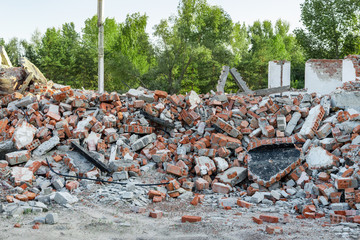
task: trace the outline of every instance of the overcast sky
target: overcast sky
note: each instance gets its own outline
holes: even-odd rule
[[[4,38],[7,42],[11,37],[17,37],[21,39],[30,39],[33,32],[37,29],[43,34],[48,27],[59,27],[66,22],[74,22],[78,32],[84,25],[84,20],[91,17],[96,14],[97,8],[97,0],[7,0],[1,2],[0,38]],[[273,22],[280,18],[289,22],[292,30],[297,27],[301,27],[300,18],[300,4],[305,0],[208,0],[208,4],[221,6],[231,17],[234,22],[243,22],[250,24],[257,20],[270,20]],[[115,18],[119,22],[124,21],[126,15],[136,12],[145,13],[149,16],[147,31],[152,34],[154,25],[158,24],[160,20],[168,17],[176,12],[179,0],[105,0],[105,17]]]

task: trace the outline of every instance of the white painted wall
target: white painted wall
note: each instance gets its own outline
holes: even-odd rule
[[[279,61],[270,61],[268,67],[268,88],[280,87],[281,85],[281,63],[280,65]],[[288,86],[291,84],[290,83],[291,63],[288,61],[286,61],[283,66],[283,82],[282,86]]]
[[[345,83],[343,82],[355,81],[356,77],[356,70],[355,70],[353,62],[349,59],[345,59],[343,60],[342,75],[342,82]]]
[[[329,63],[323,64],[319,62],[314,62],[310,60],[306,62],[305,69],[305,88],[307,88],[307,92],[310,93],[315,92],[321,94],[328,94],[335,90],[338,86],[339,88],[342,84],[342,66],[335,68],[333,63]],[[329,60],[324,60],[327,61]]]

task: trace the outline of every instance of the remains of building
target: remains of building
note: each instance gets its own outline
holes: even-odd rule
[[[219,208],[251,208],[259,204],[286,206],[300,218],[328,218],[331,223],[347,222],[360,223],[360,192],[359,188],[360,174],[360,94],[359,67],[355,71],[355,75],[329,94],[299,93],[268,96],[272,89],[251,92],[235,69],[224,67],[217,91],[199,95],[193,91],[185,95],[171,95],[161,90],[133,89],[122,95],[115,92],[100,94],[94,91],[80,90],[47,81],[36,67],[24,58],[21,67],[13,68],[2,48],[0,78],[3,95],[0,100],[0,157],[0,188],[1,194],[0,212],[12,216],[20,214],[25,211],[43,211],[51,201],[65,206],[77,202],[76,192],[80,189],[86,191],[86,181],[79,177],[125,183],[121,190],[121,201],[131,206],[134,211],[141,212],[141,208],[150,202],[160,202],[172,198],[189,199],[189,204],[201,204],[211,194],[219,194]],[[136,179],[147,172],[155,170],[163,174],[161,185],[142,187]],[[225,79],[229,71],[237,81],[243,94],[224,94]],[[350,57],[343,61],[342,75],[337,73],[340,64],[338,60],[326,62],[327,66],[334,70],[323,73],[345,77],[344,67],[350,61],[359,63],[358,57]],[[277,223],[278,219],[272,216],[263,215],[253,220],[257,223],[268,222]],[[270,86],[288,89],[287,74],[279,74],[284,78],[282,85],[273,80]],[[265,230],[270,234],[283,232],[280,226],[269,225]],[[202,221],[200,216],[183,216],[182,222]],[[93,196],[105,201],[113,201],[108,195],[104,196],[99,192]],[[319,69],[319,61],[310,60],[307,64],[313,69]],[[151,217],[160,218],[162,212],[150,212]],[[49,216],[49,222],[55,222],[58,216]],[[75,177],[65,178],[56,173]],[[54,172],[50,171],[46,156]],[[322,74],[317,72],[319,78],[324,79]]]

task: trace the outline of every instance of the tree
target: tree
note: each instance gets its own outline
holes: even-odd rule
[[[40,32],[40,31],[37,30],[32,34],[31,39],[29,42],[25,40],[21,40],[20,43],[24,51],[24,56],[28,58],[31,62],[37,66],[40,66],[40,59],[39,50],[41,46],[42,36]]]
[[[12,65],[16,66],[19,65],[19,58],[21,55],[21,49],[20,42],[18,38],[14,37],[15,38],[11,38],[9,42],[7,43],[6,44],[4,40],[3,43]]]
[[[135,13],[131,15],[127,15],[125,22],[119,24],[119,31],[114,43],[113,50],[108,53],[108,62],[107,60],[108,69],[112,76],[112,85],[118,90],[127,91],[130,86],[134,88],[140,86],[147,87],[147,86],[142,79],[143,77],[155,63],[154,52],[149,36],[146,32],[147,21],[148,17],[146,15],[142,15],[138,13]]]
[[[249,37],[245,23],[241,24],[240,23],[236,23],[235,25],[234,23],[233,30],[231,36],[231,46],[234,56],[234,65],[238,65],[241,61],[242,59],[249,49],[249,46],[250,42]]]
[[[156,69],[151,70],[157,75],[152,85],[153,87],[162,88],[172,93],[181,91],[185,92],[193,89],[202,92],[206,92],[215,87],[222,65],[231,63],[233,55],[230,49],[230,42],[232,30],[232,22],[230,16],[221,8],[217,6],[210,6],[206,0],[181,0],[178,9],[178,14],[160,22],[155,29],[155,35],[158,40],[156,47],[157,63]]]
[[[43,36],[39,50],[39,54],[41,57],[39,60],[39,64],[40,70],[42,70],[47,78],[58,82],[62,84],[70,84],[75,87],[80,87],[76,83],[76,78],[78,71],[76,63],[76,57],[77,51],[79,47],[79,41],[80,37],[78,33],[76,32],[74,23],[64,23],[61,29],[52,28],[48,28]]]
[[[286,21],[279,20],[274,24],[274,27],[270,21],[257,21],[247,29],[251,44],[249,51],[245,54],[238,66],[244,79],[252,89],[267,88],[268,68],[268,62],[274,60],[284,60],[291,61],[292,68],[296,70],[292,76],[292,81],[298,80],[303,81],[301,70],[304,65],[304,57],[302,53],[302,50],[297,43],[295,36],[289,33],[290,26]]]
[[[297,39],[306,52],[308,58],[342,58],[346,55],[354,53],[358,53],[359,48],[360,31],[359,33],[360,13],[360,0],[306,0],[301,6],[301,19],[306,29],[296,29],[295,31]]]
[[[105,90],[110,91],[127,91],[130,87],[135,88],[141,85],[145,86],[141,80],[142,76],[147,73],[154,60],[154,54],[147,32],[146,34],[147,16],[137,13],[127,16],[124,23],[118,23],[112,18],[106,18],[104,22],[105,60]],[[96,88],[97,84],[97,66],[98,62],[97,55],[98,33],[97,20],[97,15],[86,20],[82,38],[81,46],[79,54],[80,58],[79,63],[80,67],[85,71],[85,79],[90,88]]]

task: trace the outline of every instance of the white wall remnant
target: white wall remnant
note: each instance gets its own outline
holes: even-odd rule
[[[290,84],[291,63],[292,62],[286,61],[278,61],[274,60],[276,61],[269,61],[268,70],[268,88],[272,88],[284,86],[289,86]]]
[[[347,55],[343,60],[337,59],[312,59],[307,61],[305,69],[305,86],[309,93],[314,92],[321,94],[327,94],[333,91],[338,87],[342,86],[342,84],[346,82],[360,80],[360,55]]]
[[[349,55],[345,57],[343,64],[343,82],[353,81],[357,80],[358,82],[360,79],[360,55]]]
[[[344,82],[355,81],[356,77],[356,71],[352,60],[348,59],[344,59],[343,61],[342,72],[342,80],[343,84]]]
[[[309,93],[315,92],[321,94],[328,94],[333,91],[338,87],[342,86],[342,66],[343,68],[342,60],[328,59],[311,59],[306,62],[305,69],[305,87]]]

